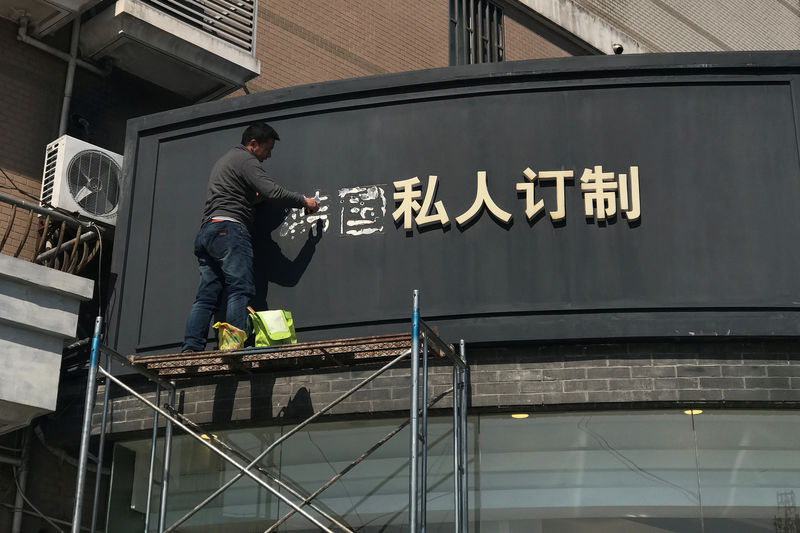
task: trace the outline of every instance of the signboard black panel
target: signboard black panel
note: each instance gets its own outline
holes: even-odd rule
[[[116,288],[112,303],[111,335],[122,353],[172,350],[181,342],[184,323],[198,280],[191,244],[199,225],[209,168],[234,143],[250,120],[267,120],[282,136],[265,168],[288,188],[323,197],[319,243],[309,236],[314,217],[271,211],[260,213],[255,231],[258,307],[291,309],[303,340],[392,332],[408,328],[412,289],[421,289],[423,316],[471,342],[552,339],[712,335],[788,335],[797,333],[800,252],[794,244],[800,234],[800,157],[798,147],[798,94],[800,53],[706,54],[574,59],[439,70],[333,83],[248,96],[131,121],[125,155],[127,183],[115,249]],[[418,177],[421,205],[432,177],[439,183],[435,196],[450,223],[407,229],[391,215],[399,206],[396,182]],[[584,205],[593,177],[606,172],[616,214],[601,220],[596,204]],[[485,173],[488,196],[512,220],[503,223],[485,207],[467,224],[456,223],[475,201],[481,173]],[[563,218],[549,216],[558,204],[557,179],[541,179],[552,171],[573,171],[574,178],[565,180]],[[533,184],[534,200],[545,204],[532,220],[527,220],[524,183]],[[626,218],[623,196],[641,212],[633,221]],[[632,176],[638,172],[638,203]]]

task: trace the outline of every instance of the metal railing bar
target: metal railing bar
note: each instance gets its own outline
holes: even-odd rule
[[[251,21],[254,18],[253,15],[254,10],[253,5],[249,3],[244,5],[235,3],[229,0],[197,0],[203,2],[212,2],[221,6],[231,6],[225,8],[233,11],[237,12],[241,11],[247,15],[238,15]]]
[[[246,475],[291,507],[297,509],[299,513],[305,517],[315,525],[327,533],[335,533],[315,518],[302,509],[298,508],[291,500],[269,485],[238,462],[216,448],[168,413],[164,410],[156,406],[137,392],[112,375],[102,367],[98,367],[98,371],[124,390],[144,403],[153,410],[158,412],[168,420],[187,433],[193,438],[209,449],[240,470],[240,475]]]
[[[201,9],[197,11],[189,9],[185,16],[192,19],[198,18],[213,18],[217,21],[216,14],[221,17],[230,18],[235,13],[225,12],[223,7],[219,7],[211,2],[206,2],[202,0],[185,0],[176,6],[185,7],[189,5],[193,5]],[[244,19],[244,23],[232,18],[231,19],[242,27],[241,29],[244,34],[249,34],[252,28],[252,21],[244,17],[238,16]],[[170,4],[169,0],[164,0]],[[230,25],[235,28],[233,24]]]
[[[253,0],[252,6],[250,6],[251,15],[252,19],[252,33],[250,47],[251,45],[251,52],[254,56],[256,53],[257,29],[258,19],[257,12],[257,8],[256,4],[257,0]]]
[[[150,459],[149,463],[148,484],[146,500],[144,529],[145,533],[149,533],[150,516],[151,514],[150,509],[152,501],[153,492],[154,474],[156,453],[158,426],[158,420],[159,414],[155,411],[153,419],[153,427],[151,441]],[[156,384],[155,398],[157,407],[161,405],[161,388],[160,384]]]
[[[69,255],[69,259],[67,262],[65,259],[64,271],[71,271],[74,267],[77,261],[77,251],[78,247],[76,245],[80,239],[81,234],[83,227],[79,226],[76,231],[76,237],[70,241],[74,241],[73,244],[71,253]]]
[[[227,14],[221,13],[215,10],[208,8],[203,18],[212,20],[211,25],[220,30],[240,37],[249,43],[252,37],[252,25],[249,21],[244,23],[241,22]]]
[[[148,0],[149,4],[170,12],[179,20],[192,24],[196,24],[203,27],[206,32],[210,29],[222,31],[222,29],[204,22],[204,19],[214,19],[206,10],[206,6],[197,3],[192,0],[187,0],[187,4],[192,4],[200,9],[198,10],[193,10],[190,8],[179,9],[167,1],[152,0]],[[247,39],[251,36],[246,35]],[[249,42],[244,40],[241,42]]]
[[[0,202],[2,202],[17,206],[27,210],[31,210],[41,215],[50,216],[55,220],[62,222],[67,222],[74,226],[83,226],[87,228],[94,225],[91,223],[81,221],[73,217],[64,214],[56,210],[50,209],[1,193],[0,194]],[[101,233],[103,230],[101,227]]]
[[[205,432],[200,426],[183,415],[173,410],[171,412],[179,419],[195,429],[195,431],[204,433],[210,437],[211,441],[221,446],[227,451],[246,461],[251,461],[251,457],[233,447],[217,437],[216,435]],[[305,501],[308,496],[302,494],[276,477],[264,468],[257,465],[254,468],[275,483],[288,491],[294,496]],[[353,528],[346,524],[343,524],[323,510],[313,505],[308,505],[322,516],[349,533],[354,533]],[[301,503],[300,506],[306,505]]]
[[[133,370],[154,383],[155,383],[168,390],[175,390],[175,385],[172,383],[146,370],[132,364],[128,359],[109,347],[101,345],[99,349],[103,352],[110,356],[125,367],[129,369]]]
[[[229,3],[219,0],[195,0],[201,5],[210,11],[215,12],[238,23],[239,24],[248,29],[252,29],[253,23],[252,16],[252,12],[245,12],[239,8],[230,6]]]
[[[61,225],[59,231],[59,237],[55,249],[60,250],[63,243],[67,221],[62,219]],[[51,265],[55,268],[58,268],[58,255],[57,253],[52,256],[53,257],[48,259],[46,264],[49,266]]]
[[[278,445],[293,435],[331,409],[362,388],[388,370],[397,363],[412,353],[412,349],[407,351],[391,360],[382,367],[366,378],[354,387],[344,393],[319,411],[296,426],[275,441],[255,458],[246,468],[247,471],[259,462]],[[164,533],[168,533],[172,531],[186,520],[192,516],[229,487],[246,474],[243,470],[210,495],[202,502],[166,529]]]
[[[24,236],[16,250],[13,256],[18,257],[27,242],[30,235],[30,231],[32,224],[34,216],[33,210],[29,214],[28,223],[24,233]]]
[[[38,238],[35,246],[34,255],[37,256],[41,253],[41,249],[42,249],[46,241],[51,219],[50,213],[45,218],[45,219],[40,237]]]
[[[318,496],[338,480],[380,448],[384,444],[410,424],[412,419],[408,418],[387,434],[361,455],[334,476],[321,487],[309,496],[299,504],[302,507]],[[269,527],[264,533],[269,533],[296,513],[293,509]],[[452,387],[447,390],[442,392],[425,405],[428,408],[432,407],[442,399],[453,391]]]
[[[4,233],[2,239],[0,239],[0,250],[2,250],[14,224],[16,217],[17,206],[12,204],[12,210],[10,216],[9,222],[5,232]]]
[[[101,240],[97,240],[91,252],[88,252],[88,245],[84,241],[84,252],[83,256],[81,260],[76,267],[76,272],[79,272],[92,260],[99,250],[101,246]]]
[[[245,9],[237,6],[225,0],[189,0],[193,3],[226,16],[235,16],[250,24],[253,18],[251,9]]]
[[[420,326],[422,332],[432,345],[436,349],[444,353],[452,362],[460,367],[464,366],[463,361],[458,356],[452,346],[446,343],[422,320],[420,320]]]
[[[202,23],[207,24],[214,30],[216,37],[223,39],[245,43],[247,48],[251,48],[252,35],[250,31],[242,31],[234,27],[225,20],[218,19],[212,16],[204,16]]]
[[[226,35],[226,38],[215,33],[220,30],[216,27],[195,19],[190,15],[174,8],[158,0],[149,0],[150,3],[172,13],[179,20],[186,19],[192,23],[199,25],[207,33],[212,34],[211,30],[216,30],[213,35],[228,41],[243,49],[250,50],[250,42],[238,38],[232,35]],[[242,44],[236,44],[237,41]]]

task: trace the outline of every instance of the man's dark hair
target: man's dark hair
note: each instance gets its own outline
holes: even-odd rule
[[[245,146],[253,139],[259,144],[267,142],[269,139],[280,140],[278,133],[272,127],[265,123],[252,123],[244,131],[242,135],[241,144]]]

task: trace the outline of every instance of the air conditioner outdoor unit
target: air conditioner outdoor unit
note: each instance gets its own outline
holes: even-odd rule
[[[47,145],[40,201],[42,207],[55,207],[111,225],[115,226],[122,185],[122,172],[123,156],[95,146],[78,139],[65,135]]]

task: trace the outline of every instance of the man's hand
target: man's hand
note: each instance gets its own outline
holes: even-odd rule
[[[306,197],[304,198],[305,210],[306,214],[311,214],[317,212],[319,208],[319,203],[315,199]]]

